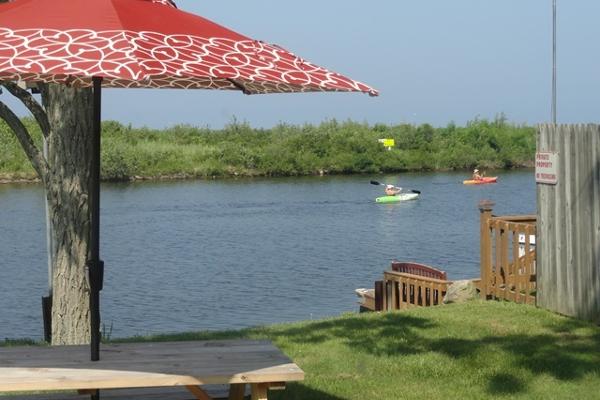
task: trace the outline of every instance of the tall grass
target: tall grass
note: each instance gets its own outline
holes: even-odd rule
[[[233,122],[223,129],[217,130],[181,125],[162,130],[134,128],[113,121],[103,122],[102,177],[106,180],[126,180],[131,178],[261,176],[288,176],[322,174],[340,174],[465,169],[477,166],[485,168],[510,168],[532,165],[535,148],[535,128],[507,123],[502,117],[493,121],[475,120],[462,127],[452,124],[438,129],[426,124],[418,126],[406,124],[392,126],[380,124],[372,125],[350,121],[340,122],[332,120],[316,125],[296,125],[281,124],[271,129],[255,129],[244,123]],[[18,176],[25,175],[33,177],[34,173],[18,143],[5,125],[0,124],[0,174]],[[389,151],[377,141],[382,138],[393,138],[397,145]],[[34,127],[33,121],[26,119],[28,126]],[[36,139],[39,143],[39,132],[34,129]]]

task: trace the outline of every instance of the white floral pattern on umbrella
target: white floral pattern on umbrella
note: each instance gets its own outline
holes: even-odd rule
[[[165,5],[171,6],[172,7],[177,8],[174,2],[175,1],[169,0],[150,0],[154,3],[159,3]]]
[[[277,46],[254,40],[234,40],[216,37],[208,38],[186,35],[167,35],[156,32],[110,31],[97,32],[85,29],[59,30],[45,29],[30,29],[14,30],[0,27],[0,79],[19,80],[32,80],[86,86],[91,85],[91,76],[102,76],[104,87],[198,88],[242,90],[249,94],[281,92],[336,91],[362,91],[377,96],[376,91],[366,85],[310,63]]]

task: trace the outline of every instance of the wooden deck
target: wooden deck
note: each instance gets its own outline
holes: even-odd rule
[[[209,384],[231,384],[231,393],[241,393],[229,398],[242,398],[245,384],[250,384],[253,399],[266,399],[268,388],[285,386],[285,382],[303,380],[304,372],[270,342],[263,340],[225,340],[218,341],[161,342],[145,343],[112,344],[101,346],[100,361],[95,362],[89,361],[89,346],[58,346],[54,347],[26,346],[0,348],[0,392],[111,389],[153,387],[185,387],[199,399],[211,399],[199,386]]]

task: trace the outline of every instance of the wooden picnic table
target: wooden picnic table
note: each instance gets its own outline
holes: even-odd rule
[[[24,346],[0,348],[0,392],[76,390],[82,392],[90,392],[101,389],[139,388],[184,386],[198,399],[206,400],[211,399],[200,386],[208,384],[230,384],[229,398],[235,400],[243,398],[246,383],[250,385],[252,399],[267,399],[269,389],[285,386],[285,382],[303,380],[304,372],[268,340],[212,340],[206,341],[127,343],[101,345],[100,361],[90,362],[89,346]]]

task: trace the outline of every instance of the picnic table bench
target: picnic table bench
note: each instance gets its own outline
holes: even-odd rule
[[[220,384],[229,385],[228,399],[242,400],[248,383],[252,400],[263,400],[268,398],[268,390],[285,387],[285,382],[302,380],[305,373],[268,340],[212,340],[205,341],[105,344],[100,348],[100,361],[90,362],[89,346],[24,346],[0,348],[0,393],[23,392],[47,392],[42,398],[63,399],[79,399],[78,395],[101,390],[101,399],[121,400],[139,398],[149,399],[153,398],[182,400],[195,399],[208,400],[213,399],[201,385]],[[5,398],[12,400],[31,399],[31,395]],[[50,391],[72,391],[76,394],[64,393],[49,395]],[[124,392],[119,390],[125,388],[147,388]]]

